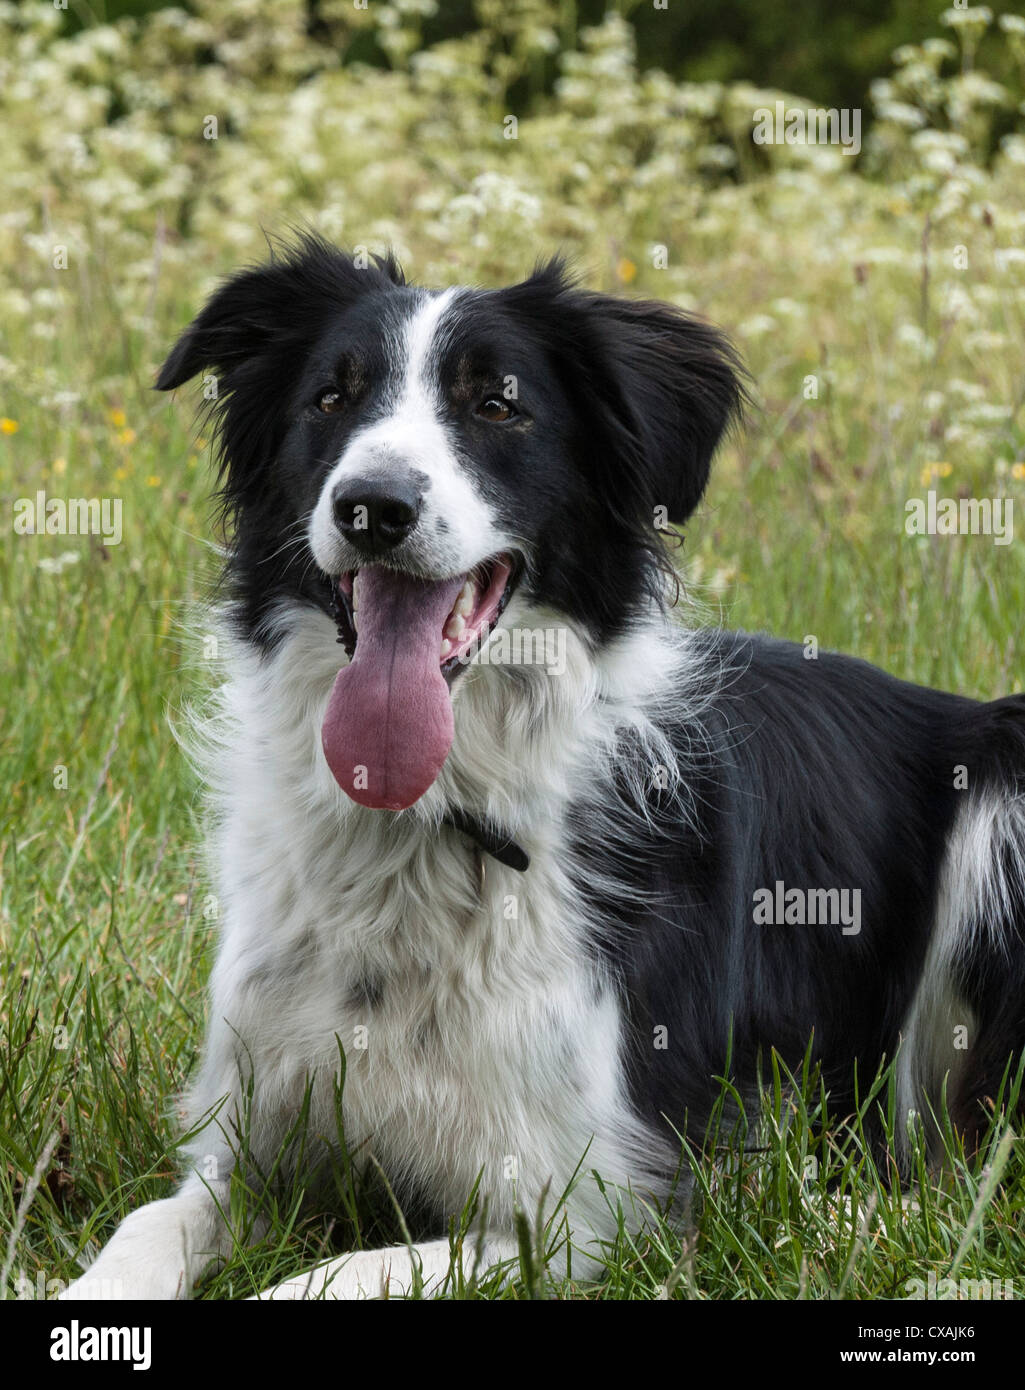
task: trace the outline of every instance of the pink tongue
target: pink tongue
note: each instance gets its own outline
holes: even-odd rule
[[[357,588],[358,641],[352,662],[337,675],[322,728],[322,745],[330,770],[343,790],[356,802],[372,808],[401,810],[415,803],[436,780],[451,746],[454,732],[453,715],[448,687],[440,670],[440,649],[444,623],[464,583],[465,576],[434,582],[421,581],[377,565],[360,570]]]

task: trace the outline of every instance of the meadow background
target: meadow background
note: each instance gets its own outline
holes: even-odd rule
[[[186,9],[127,3],[100,14],[33,1],[0,5],[0,493],[3,508],[0,725],[0,1298],[32,1295],[65,1278],[128,1209],[168,1191],[174,1168],[173,1095],[195,1062],[214,914],[204,886],[198,789],[168,731],[168,713],[216,681],[216,666],[181,620],[216,575],[208,443],[195,428],[195,391],[170,402],[150,389],[161,358],[222,273],[267,254],[266,236],[305,222],[350,247],[395,248],[411,279],[499,284],[527,274],[537,256],[566,249],[591,287],[670,299],[727,327],[754,374],[749,429],[727,445],[683,550],[687,586],[707,617],[853,651],[907,678],[991,697],[1022,687],[1023,547],[982,536],[907,537],[904,504],[931,488],[952,497],[1013,497],[1025,526],[1025,18],[915,3],[736,7],[740,17],[624,3],[616,10],[540,0],[370,1],[196,0]],[[830,1116],[809,1075],[793,1100],[768,1077],[759,1151],[693,1154],[699,1194],[686,1238],[626,1213],[604,1287],[549,1286],[532,1256],[502,1297],[891,1298],[927,1274],[1025,1279],[1021,1142],[1000,1124],[986,1153],[920,1183],[911,1209],[858,1149],[859,1117]],[[397,1237],[389,1205],[343,1172],[339,1224],[299,1214],[297,1192],[273,1195],[269,1234],[205,1285],[208,1296],[239,1296],[293,1271],[323,1248]],[[789,105],[860,106],[863,150],[752,144],[752,112],[783,97]],[[13,503],[43,489],[48,496],[122,498],[124,539],[13,534]],[[236,1215],[244,1226],[256,1202],[239,1191]],[[887,1096],[866,1078],[865,1112]]]

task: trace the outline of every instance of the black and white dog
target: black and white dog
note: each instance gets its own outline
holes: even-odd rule
[[[432,1214],[438,1237],[478,1183],[486,1218],[475,1251],[488,1268],[515,1256],[514,1210],[534,1214],[545,1193],[569,1215],[576,1275],[612,1227],[610,1190],[663,1199],[679,1162],[679,1132],[702,1132],[728,1055],[737,1087],[748,1091],[769,1048],[799,1067],[810,1041],[839,1113],[855,1105],[854,1083],[897,1054],[899,1109],[928,1115],[943,1098],[969,1140],[984,1124],[1006,1068],[1025,1042],[1025,697],[984,704],[902,683],[860,662],[762,637],[683,628],[669,617],[672,573],[660,531],[689,517],[704,492],[712,454],[743,400],[737,359],[718,331],[672,307],[579,291],[554,262],[511,289],[429,291],[407,285],[391,260],[365,265],[309,236],[278,259],[227,280],[179,341],[158,377],[165,391],[204,371],[214,376],[231,532],[229,676],[200,754],[216,812],[215,864],[222,923],[204,1062],[186,1103],[190,1124],[214,1116],[189,1149],[193,1170],[176,1195],[129,1216],[70,1296],[184,1297],[208,1261],[231,1248],[223,1212],[241,1127],[256,1171],[269,1169],[308,1096],[312,1134],[333,1136],[340,1046],[346,1061],[342,1108],[348,1149],[378,1159],[400,1200]],[[428,1292],[440,1291],[451,1260],[448,1239],[341,1257],[270,1291],[273,1296],[367,1297],[408,1289],[418,1265]]]

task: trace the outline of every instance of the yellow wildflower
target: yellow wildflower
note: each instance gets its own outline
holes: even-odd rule
[[[953,473],[953,465],[946,461],[927,464],[922,468],[920,476],[922,485],[927,486],[936,478],[947,478]]]

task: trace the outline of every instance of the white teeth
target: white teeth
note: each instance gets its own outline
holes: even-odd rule
[[[352,602],[352,606],[354,613],[358,605],[358,585],[359,573],[357,572],[353,574],[352,587],[352,592],[351,596]]]
[[[472,580],[468,579],[464,584],[446,621],[443,631],[444,635],[441,645],[441,657],[443,661],[455,650],[466,631],[466,619],[473,610],[476,599],[476,589]]]

